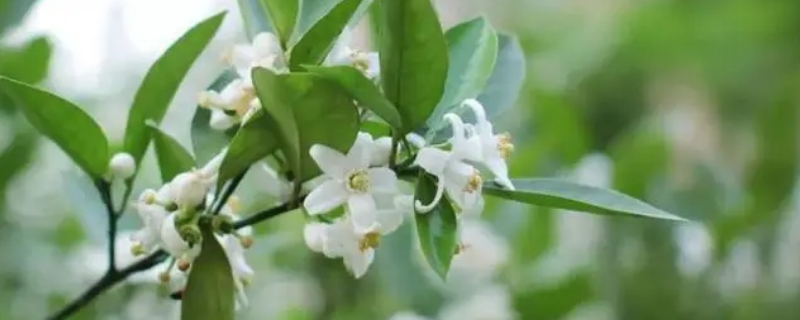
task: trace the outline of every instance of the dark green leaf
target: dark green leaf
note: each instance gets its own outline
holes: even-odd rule
[[[498,38],[496,32],[485,18],[479,17],[454,26],[445,33],[449,49],[449,63],[447,79],[443,98],[437,106],[435,111],[428,120],[429,125],[441,123],[441,117],[455,107],[462,101],[468,98],[476,98],[486,85],[494,67],[498,52]]]
[[[302,7],[301,19],[312,19],[309,15],[315,15],[325,8],[329,5],[336,4],[328,10],[322,12],[326,13],[315,21],[308,31],[303,33],[301,37],[293,47],[291,53],[290,64],[291,70],[296,70],[300,65],[307,64],[317,65],[322,63],[325,58],[333,47],[337,39],[353,16],[361,4],[363,0],[341,0],[340,2],[325,0],[307,0],[302,2]]]
[[[333,67],[323,67],[305,66],[306,69],[311,72],[336,83],[353,99],[359,102],[359,105],[371,111],[395,128],[402,129],[402,125],[401,118],[395,107],[383,96],[377,87],[358,70],[352,67],[343,66]]]
[[[252,39],[259,33],[264,32],[272,32],[273,30],[269,17],[264,8],[260,4],[261,0],[238,0],[239,11],[241,13],[245,29],[249,38]]]
[[[517,100],[525,78],[526,70],[525,57],[517,38],[513,36],[502,34],[498,34],[498,50],[496,62],[491,75],[488,80],[486,86],[478,97],[477,100],[483,104],[486,109],[487,116],[491,119],[513,107]]]
[[[149,143],[149,135],[144,121],[151,120],[159,124],[163,118],[171,101],[184,77],[193,63],[210,41],[221,24],[226,12],[224,12],[207,19],[193,27],[167,49],[150,68],[136,94],[131,108],[129,112],[125,135],[125,150],[132,155],[138,164],[143,156]]]
[[[18,108],[22,110],[29,122],[41,133],[57,144],[82,169],[93,178],[99,178],[106,174],[110,157],[107,139],[99,125],[87,114],[76,105],[62,98],[51,93],[8,78],[0,76],[0,88],[8,94],[15,103]]]
[[[525,179],[511,179],[516,189],[512,191],[500,187],[493,183],[484,184],[484,193],[490,195],[535,205],[591,213],[609,215],[627,215],[679,221],[685,221],[685,219],[661,210],[641,201],[613,190],[605,189],[583,185],[568,181],[544,178],[540,179],[529,178]]]
[[[309,148],[314,144],[322,144],[343,152],[349,150],[357,134],[359,123],[357,110],[353,104],[351,98],[341,91],[339,86],[321,77],[306,73],[295,73],[278,75],[264,68],[256,68],[253,72],[253,78],[257,93],[270,123],[270,127],[275,129],[280,141],[279,145],[296,176],[303,180],[310,178],[320,172],[318,168],[308,154]]]
[[[150,128],[161,175],[162,182],[166,183],[172,180],[173,177],[179,174],[190,170],[197,166],[192,156],[175,138],[160,130],[154,122],[148,120],[147,124]]]
[[[189,273],[181,305],[181,320],[233,320],[235,315],[235,305],[234,301],[235,289],[232,271],[225,253],[208,225],[200,224],[203,237],[201,254],[194,261]]]
[[[218,177],[218,186],[217,190],[221,190],[224,183],[244,171],[254,163],[272,153],[276,150],[278,142],[274,134],[269,125],[270,124],[263,112],[257,112],[248,122],[244,124],[231,141],[220,167]]]
[[[282,45],[285,46],[292,34],[297,17],[299,4],[299,0],[260,0],[261,6],[267,14],[274,30]]]
[[[235,133],[236,129],[232,128],[225,132],[212,129],[210,126],[211,110],[197,106],[191,125],[191,133],[192,147],[197,163],[206,163],[221,151],[225,147],[226,147]],[[229,83],[238,77],[235,71],[231,70],[225,70],[208,88],[208,90],[220,91]]]
[[[434,8],[429,0],[407,0],[405,1],[385,1],[379,2],[381,42],[380,41],[381,76],[383,91],[388,99],[394,103],[402,117],[406,132],[413,131],[427,120],[442,97],[447,75],[448,61],[447,44]]]
[[[457,222],[455,212],[450,202],[446,197],[442,197],[441,201],[432,211],[425,213],[418,213],[414,215],[416,223],[418,238],[423,252],[429,264],[438,275],[444,279],[449,269],[452,258],[457,248]],[[431,203],[436,193],[437,187],[434,178],[423,173],[419,178],[415,194],[415,199],[425,204]]]

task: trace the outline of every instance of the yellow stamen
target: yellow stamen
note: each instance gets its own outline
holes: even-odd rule
[[[500,153],[501,157],[505,159],[508,158],[513,151],[514,150],[514,146],[512,142],[512,136],[508,133],[504,133],[496,135],[497,141],[497,149]]]
[[[226,64],[231,65],[233,61],[234,51],[233,47],[228,47],[230,48],[226,48],[221,54],[220,57],[220,61],[221,61]]]
[[[363,169],[359,170],[355,170],[349,173],[348,173],[346,181],[347,181],[347,187],[352,191],[359,193],[365,193],[369,192],[370,183],[368,174],[366,170]]]
[[[473,168],[473,172],[468,179],[466,184],[464,188],[464,191],[470,193],[474,192],[479,189],[482,184],[482,178],[481,178],[479,170]]]
[[[369,232],[362,237],[359,241],[359,250],[364,253],[366,250],[371,249],[377,248],[380,244],[381,238],[381,234],[377,232]]]
[[[136,256],[140,256],[146,253],[146,251],[143,244],[140,242],[137,241],[133,243],[131,247],[131,252],[136,258]]]

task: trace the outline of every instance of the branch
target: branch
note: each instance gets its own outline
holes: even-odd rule
[[[108,264],[108,274],[112,273],[116,271],[115,251],[115,243],[117,228],[117,221],[118,215],[115,210],[112,202],[110,182],[101,179],[96,182],[96,186],[107,211],[108,225],[108,253],[109,257]]]

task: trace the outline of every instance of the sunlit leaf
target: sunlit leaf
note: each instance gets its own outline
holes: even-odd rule
[[[382,1],[375,4],[379,4],[381,40],[379,45],[380,51],[382,88],[388,100],[394,103],[402,117],[405,132],[413,131],[427,120],[443,96],[448,69],[448,60],[447,43],[436,13],[430,0],[408,0],[404,1]]]
[[[483,186],[485,194],[535,205],[589,213],[608,215],[626,215],[680,221],[685,221],[685,219],[661,210],[641,201],[613,190],[599,188],[562,180],[542,178],[542,179],[529,178],[525,179],[511,179],[516,189],[515,191],[507,190],[493,183],[487,183]]]
[[[93,178],[99,178],[106,174],[110,157],[107,138],[97,123],[87,114],[76,105],[54,94],[5,77],[0,77],[0,87],[14,102],[17,107],[22,110],[29,122],[41,133],[53,141],[82,169]]]
[[[181,306],[181,320],[233,320],[235,313],[235,289],[233,275],[226,254],[207,224],[200,224],[203,237],[201,254],[195,259],[189,272]]]
[[[397,110],[381,93],[377,87],[358,70],[352,67],[343,66],[331,67],[323,67],[305,66],[306,69],[312,73],[319,75],[336,83],[352,98],[359,102],[360,106],[373,112],[396,129],[402,129],[402,125],[401,118]]]
[[[455,212],[449,200],[444,196],[439,203],[432,211],[425,213],[418,213],[414,215],[416,223],[418,238],[423,252],[431,268],[443,279],[445,278],[449,269],[452,258],[456,251],[457,247],[457,222]],[[424,204],[431,203],[434,198],[437,189],[435,180],[430,176],[424,174],[420,176],[415,193],[415,199]]]
[[[151,119],[155,124],[160,124],[179,86],[194,62],[213,37],[225,17],[225,12],[213,16],[196,25],[184,34],[163,53],[149,69],[136,94],[132,105],[129,111],[127,124],[125,132],[125,150],[132,155],[138,164],[143,156],[149,143],[149,134],[144,122]]]
[[[192,156],[175,138],[164,132],[152,121],[148,121],[147,125],[149,126],[151,132],[162,180],[165,183],[171,181],[173,177],[183,172],[188,171],[197,166]]]
[[[334,4],[324,15],[319,18],[315,22],[307,31],[302,34],[297,42],[292,48],[290,62],[290,66],[292,70],[299,69],[299,65],[310,64],[316,65],[321,64],[333,47],[337,39],[353,16],[361,4],[363,0],[342,0],[338,2],[326,0],[307,0],[302,2],[301,21],[313,19],[312,15],[315,15],[329,5]]]

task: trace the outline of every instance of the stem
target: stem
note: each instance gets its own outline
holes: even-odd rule
[[[106,274],[91,286],[82,294],[70,303],[54,314],[47,318],[47,320],[62,320],[72,315],[87,305],[98,296],[116,284],[124,280],[129,276],[135,273],[147,270],[163,262],[169,256],[164,250],[157,250],[141,260],[138,261],[131,265],[119,270],[113,269],[109,269]],[[293,201],[285,203],[273,208],[251,215],[247,218],[234,223],[234,228],[238,229],[264,221],[290,211],[298,207],[297,203],[302,202],[302,197],[297,201]]]
[[[101,179],[96,182],[96,186],[107,211],[108,227],[108,248],[107,248],[109,257],[108,260],[108,274],[112,273],[116,271],[115,251],[115,243],[117,228],[117,221],[118,215],[114,209],[112,202],[111,191],[110,192],[111,187],[108,181]]]
[[[248,171],[246,170],[236,176],[225,186],[221,196],[215,199],[215,205],[211,208],[213,208],[212,215],[217,215],[221,210],[224,206],[230,197],[241,182]]]
[[[393,135],[392,140],[392,144],[390,153],[389,166],[390,168],[394,168],[395,166],[396,161],[397,157],[397,151],[399,143],[399,138],[397,133],[395,132]]]

